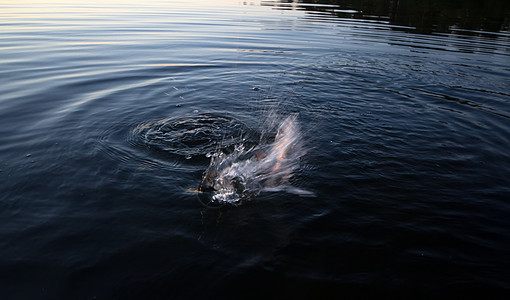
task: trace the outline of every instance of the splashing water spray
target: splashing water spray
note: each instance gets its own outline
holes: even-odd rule
[[[254,146],[236,145],[230,154],[220,150],[209,154],[211,161],[203,176],[199,189],[201,202],[208,205],[239,204],[242,200],[251,198],[265,191],[283,191],[304,196],[314,196],[311,192],[292,186],[289,181],[300,166],[300,160],[306,153],[297,119],[298,115],[294,114],[288,116],[280,122],[274,113],[268,120],[262,134],[259,144]],[[267,142],[264,141],[265,137],[276,128],[276,135]]]

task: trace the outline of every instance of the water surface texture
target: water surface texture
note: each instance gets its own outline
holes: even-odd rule
[[[113,299],[346,298],[387,297],[408,299],[468,296],[510,295],[510,5],[508,1],[305,1],[143,1],[0,1],[0,299]],[[266,120],[290,118],[299,129],[299,140],[291,140],[307,151],[294,156],[286,184],[307,195],[283,189],[263,189],[234,205],[207,206],[198,190],[214,154],[278,141],[278,124],[269,127]]]

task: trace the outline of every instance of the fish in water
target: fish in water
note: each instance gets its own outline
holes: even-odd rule
[[[204,174],[199,190],[203,193],[209,193],[211,197],[211,202],[220,203],[237,203],[244,199],[255,196],[264,191],[284,191],[298,194],[304,196],[313,196],[313,193],[291,186],[289,182],[295,171],[299,168],[301,159],[306,153],[297,119],[298,114],[292,114],[283,120],[279,125],[273,142],[267,144],[261,143],[246,150],[244,145],[237,145],[232,153],[226,153],[219,151],[211,155],[211,162]]]

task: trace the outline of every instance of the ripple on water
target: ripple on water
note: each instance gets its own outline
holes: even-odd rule
[[[189,159],[193,157],[200,156],[222,149],[227,150],[240,143],[255,143],[257,140],[257,134],[240,121],[234,118],[212,113],[204,113],[200,114],[188,115],[167,118],[156,121],[145,122],[137,126],[131,133],[130,142],[137,146],[144,146],[156,151],[181,156]]]

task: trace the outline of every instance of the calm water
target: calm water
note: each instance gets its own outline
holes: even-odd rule
[[[392,296],[412,299],[451,296],[480,296],[510,294],[510,6],[507,1],[432,1],[419,5],[411,1],[337,1],[331,4],[219,1],[147,1],[141,3],[0,1],[0,299],[136,299],[324,297],[339,298]],[[244,143],[238,136],[260,136],[263,121],[274,111],[282,118],[297,112],[303,143],[308,150],[291,180],[292,186],[315,193],[315,197],[304,197],[284,191],[263,193],[240,204],[208,209],[196,192],[210,159],[205,156],[218,148]]]

